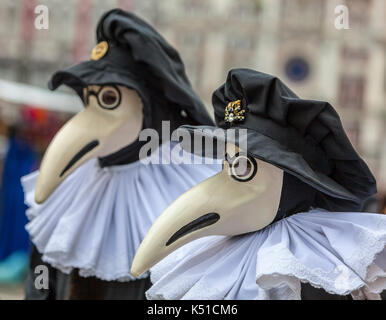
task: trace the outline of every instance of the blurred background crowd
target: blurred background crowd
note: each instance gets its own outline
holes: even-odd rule
[[[46,89],[46,83],[54,71],[89,58],[91,50],[95,45],[95,27],[102,14],[109,9],[119,7],[136,13],[148,21],[171,43],[179,50],[192,84],[211,112],[211,93],[224,82],[228,70],[234,67],[246,67],[273,74],[279,77],[302,98],[326,100],[338,110],[350,139],[358,151],[366,160],[377,179],[379,191],[377,197],[369,200],[364,210],[386,213],[386,23],[386,1],[380,0],[161,0],[1,0],[0,5],[0,205],[0,285],[22,281],[29,245],[24,226],[27,221],[20,177],[38,168],[40,159],[52,136],[73,113],[81,109],[81,101],[64,87],[54,94]],[[49,13],[48,29],[36,29],[34,23],[37,16],[34,9],[39,5],[46,5]],[[334,9],[341,4],[348,7],[349,29],[336,28],[335,22],[338,15]]]

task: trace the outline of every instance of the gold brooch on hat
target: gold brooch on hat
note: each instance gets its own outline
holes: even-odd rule
[[[241,107],[241,100],[237,100],[235,101],[229,102],[225,109],[225,116],[224,121],[230,123],[243,121],[246,117],[244,115],[246,111]]]

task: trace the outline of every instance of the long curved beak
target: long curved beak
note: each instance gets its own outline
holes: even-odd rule
[[[103,152],[105,142],[110,135],[122,125],[122,119],[111,114],[106,115],[106,112],[99,111],[97,107],[88,106],[88,107],[68,121],[55,136],[48,148],[41,163],[40,170],[35,189],[35,202],[40,203],[45,201],[66,177],[72,173],[77,168],[91,158],[99,155]]]
[[[169,206],[157,219],[140,245],[132,264],[131,273],[137,277],[149,269],[166,256],[186,243],[205,236],[214,235],[235,235],[257,230],[267,225],[274,219],[279,201],[281,188],[279,194],[268,190],[269,181],[264,179],[258,183],[240,183],[229,177],[226,169],[216,175],[195,186],[182,195]],[[249,208],[254,204],[256,199],[261,199],[262,214],[256,215],[256,208]]]

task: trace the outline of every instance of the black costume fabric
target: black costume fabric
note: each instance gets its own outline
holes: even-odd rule
[[[83,100],[83,88],[89,85],[102,85],[113,84],[125,86],[136,91],[142,99],[144,118],[143,128],[155,128],[161,136],[161,122],[169,120],[171,132],[182,124],[203,125],[212,125],[213,123],[204,105],[192,89],[185,72],[184,65],[177,51],[153,28],[147,23],[135,15],[120,9],[114,9],[104,14],[98,24],[96,34],[98,44],[105,40],[108,44],[108,52],[98,60],[90,60],[55,73],[47,86],[53,90],[64,84],[74,89]],[[101,166],[107,166],[128,163],[138,160],[138,151],[144,143],[137,141],[113,154],[101,159]]]
[[[111,281],[104,281],[94,277],[84,278],[80,277],[76,271],[69,275],[64,273],[56,269],[41,259],[41,255],[34,245],[32,247],[29,270],[25,284],[25,298],[28,300],[115,300],[145,300],[145,292],[151,285],[149,278],[142,279],[129,282]],[[49,273],[49,284],[48,289],[37,289],[35,285],[37,278],[40,274],[35,273],[36,266],[46,266]]]
[[[322,208],[332,211],[360,211],[363,201],[376,192],[376,182],[370,170],[354,149],[345,133],[338,114],[330,104],[324,101],[306,100],[301,99],[276,77],[249,69],[234,69],[229,72],[226,82],[214,92],[212,99],[217,126],[223,129],[235,129],[237,134],[239,129],[246,129],[247,135],[236,134],[235,140],[225,131],[223,136],[216,134],[217,127],[201,126],[201,127],[184,126],[179,130],[185,130],[195,137],[207,138],[217,140],[224,139],[237,145],[247,145],[247,151],[250,155],[272,164],[282,169],[318,191],[314,196],[311,206]],[[241,100],[241,106],[246,111],[244,120],[237,122],[229,123],[225,121],[225,108],[229,102]],[[195,153],[202,153],[204,150],[194,150]]]
[[[284,171],[283,178],[283,182],[280,201],[277,213],[273,222],[274,223],[279,220],[294,214],[301,212],[305,212],[309,210],[313,206],[317,192],[314,188],[307,184],[303,182],[294,176],[285,172]]]

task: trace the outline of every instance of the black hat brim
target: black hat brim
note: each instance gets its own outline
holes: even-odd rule
[[[83,88],[84,88],[90,85],[104,85],[111,84],[122,85],[137,91],[140,95],[142,99],[144,99],[142,91],[138,84],[139,80],[134,74],[127,70],[119,70],[113,66],[108,64],[102,60],[91,60],[73,66],[61,71],[56,72],[48,83],[49,90],[55,90],[62,85],[66,85],[74,89],[81,98],[83,98]]]
[[[335,198],[353,202],[353,207],[355,207],[359,201],[351,192],[325,174],[317,171],[313,170],[300,154],[290,150],[276,140],[251,129],[239,128],[247,131],[245,135],[240,135],[228,134],[230,129],[224,129],[213,126],[183,126],[178,129],[178,135],[183,138],[181,141],[182,148],[187,151],[202,156],[212,155],[212,150],[204,150],[208,144],[202,144],[202,149],[194,149],[194,139],[201,139],[201,141],[211,141],[210,145],[219,146],[218,141],[222,144],[227,143],[231,143],[237,146],[247,146],[247,153],[256,158],[274,165],[304,182],[326,195]],[[189,135],[190,140],[186,138],[186,131]],[[216,149],[212,156],[216,157]],[[231,128],[237,130],[238,128]]]

